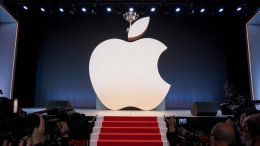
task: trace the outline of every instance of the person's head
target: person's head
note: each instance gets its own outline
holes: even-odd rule
[[[253,110],[249,110],[245,112],[243,112],[240,116],[240,126],[242,127],[243,120],[248,116],[251,115],[255,114],[260,113],[260,111],[255,109],[251,109]]]
[[[210,140],[211,144],[211,146],[227,146],[233,142],[235,138],[235,132],[233,128],[230,124],[223,122],[217,124],[212,128]]]
[[[242,121],[241,128],[241,141],[248,145],[251,145],[254,140],[260,140],[260,113],[256,114],[254,114],[247,117]]]

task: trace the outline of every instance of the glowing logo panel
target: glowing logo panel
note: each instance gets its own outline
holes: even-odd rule
[[[160,75],[158,69],[158,61],[160,56],[167,48],[164,44],[157,40],[150,38],[144,38],[132,42],[128,42],[118,39],[112,39],[106,40],[99,44],[94,50],[90,58],[89,67],[90,79],[97,96],[106,107],[113,110],[117,110],[126,107],[136,107],[143,110],[151,110],[158,106],[163,101],[169,90],[170,85],[163,80]],[[148,21],[142,21],[145,23],[149,23],[149,17],[140,19],[136,22],[146,19]],[[141,32],[140,31],[134,36],[139,36]],[[139,23],[138,25],[143,25]]]

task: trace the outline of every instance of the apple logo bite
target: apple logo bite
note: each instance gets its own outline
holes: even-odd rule
[[[95,92],[102,103],[109,109],[116,110],[128,107],[135,107],[144,110],[151,110],[157,107],[164,99],[170,89],[170,85],[161,78],[158,69],[158,62],[160,55],[168,48],[162,43],[156,39],[148,38],[143,38],[139,39],[144,33],[148,26],[150,18],[149,17],[145,17],[138,20],[129,28],[128,37],[129,42],[118,39],[109,39],[102,42],[94,49],[90,58],[89,65],[89,69],[90,79]]]

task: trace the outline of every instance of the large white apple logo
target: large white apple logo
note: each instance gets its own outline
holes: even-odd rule
[[[158,61],[160,56],[167,48],[164,44],[157,40],[150,38],[144,38],[137,40],[136,39],[140,38],[147,28],[149,23],[149,17],[145,17],[137,21],[129,28],[128,39],[134,42],[128,42],[118,39],[108,39],[99,44],[94,50],[90,58],[89,67],[90,78],[94,89],[101,102],[109,109],[116,110],[126,107],[135,107],[144,110],[151,110],[158,106],[163,100],[169,91],[170,85],[163,80],[160,75],[158,69]]]

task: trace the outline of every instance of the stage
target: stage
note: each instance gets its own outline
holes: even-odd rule
[[[158,116],[158,117],[174,115],[178,117],[199,117],[197,116],[192,116],[191,113],[190,109],[178,109],[174,110],[156,111],[146,111],[128,110],[104,110],[86,109],[81,109],[75,108],[74,110],[79,113],[85,114],[87,116],[126,116]],[[31,113],[43,110],[45,110],[45,108],[24,108],[22,109],[28,113]],[[227,115],[222,115],[221,111],[219,110],[218,109],[216,117],[227,117]]]

